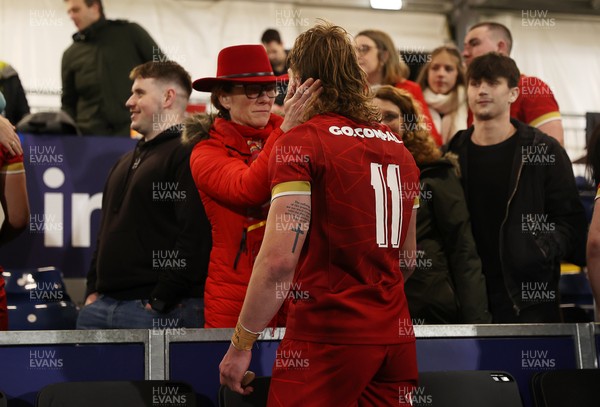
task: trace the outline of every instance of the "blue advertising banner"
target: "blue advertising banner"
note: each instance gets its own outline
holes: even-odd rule
[[[9,406],[35,406],[37,393],[44,387],[54,383],[74,381],[111,381],[144,380],[145,367],[144,344],[130,343],[119,344],[76,344],[51,346],[47,345],[6,345],[0,346],[0,359],[3,367],[0,371],[0,382],[7,397]]]
[[[136,141],[128,138],[106,137],[91,137],[22,135],[26,173],[31,215],[28,227],[18,238],[0,248],[0,263],[5,269],[16,268],[33,268],[51,266],[59,268],[67,278],[85,277],[94,248],[101,217],[101,203],[104,184],[110,170],[121,155],[134,148]]]

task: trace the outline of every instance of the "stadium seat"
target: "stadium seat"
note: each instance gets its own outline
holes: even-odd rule
[[[9,317],[9,330],[41,330],[64,329],[75,329],[78,310],[67,293],[61,271],[53,267],[44,267],[35,269],[8,269],[3,272]]]
[[[57,383],[46,386],[38,393],[35,406],[40,407],[132,407],[163,406],[196,407],[196,399],[194,391],[188,383],[156,380],[149,381],[117,381],[95,382],[69,382]]]
[[[271,377],[266,376],[261,377],[257,377],[251,382],[250,386],[254,388],[254,390],[249,396],[243,396],[238,393],[232,391],[225,386],[221,386],[219,390],[219,399],[218,397],[219,407],[265,407],[267,404],[268,395]]]
[[[516,380],[508,373],[499,371],[441,371],[439,372],[420,372],[419,377],[419,385],[412,393],[413,406],[428,407],[523,407]]]
[[[7,269],[2,273],[5,281],[5,290],[10,304],[11,300],[41,303],[60,301],[71,301],[66,291],[61,271],[54,267],[43,267],[39,268],[15,269]]]
[[[62,302],[52,302],[44,304],[28,303],[19,303],[8,306],[9,330],[13,331],[18,330],[67,330],[76,329],[76,324],[78,312],[74,303],[61,301]]]
[[[561,264],[561,275],[559,283],[559,288],[562,314],[565,323],[581,323],[594,321],[594,300],[589,281],[585,273],[577,266],[565,264]]]
[[[4,393],[0,391],[0,407],[7,407],[7,399]]]
[[[570,370],[558,370],[541,372],[537,373],[532,377],[531,384],[532,395],[535,407],[597,407],[599,404],[600,370],[596,369],[574,369]]]

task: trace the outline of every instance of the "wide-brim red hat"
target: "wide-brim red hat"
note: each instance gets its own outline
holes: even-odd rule
[[[194,90],[209,92],[213,89],[216,84],[229,82],[246,83],[263,83],[276,82],[279,78],[274,75],[269,59],[264,46],[260,45],[238,45],[225,48],[220,51],[218,56],[216,77],[210,77],[198,79],[193,82],[193,86]]]

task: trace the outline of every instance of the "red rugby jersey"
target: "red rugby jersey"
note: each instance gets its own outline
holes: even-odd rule
[[[404,289],[404,283],[400,267],[401,248],[404,242],[413,208],[419,194],[419,171],[411,155],[402,142],[388,127],[378,124],[360,125],[341,115],[328,114],[317,116],[284,134],[276,143],[270,158],[269,169],[273,200],[282,194],[311,194],[312,213],[309,231],[298,231],[307,235],[288,298],[292,298],[288,315],[286,334],[290,339],[343,344],[390,344],[414,341]],[[291,220],[279,219],[280,227],[296,227]]]

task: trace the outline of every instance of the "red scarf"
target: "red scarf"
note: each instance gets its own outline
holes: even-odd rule
[[[225,138],[225,143],[241,151],[246,149],[242,146],[247,146],[251,154],[251,158],[248,163],[249,164],[256,159],[268,137],[275,129],[279,128],[284,119],[280,116],[271,114],[268,122],[264,128],[258,129],[240,124],[221,118],[217,118],[213,125],[215,131]]]

